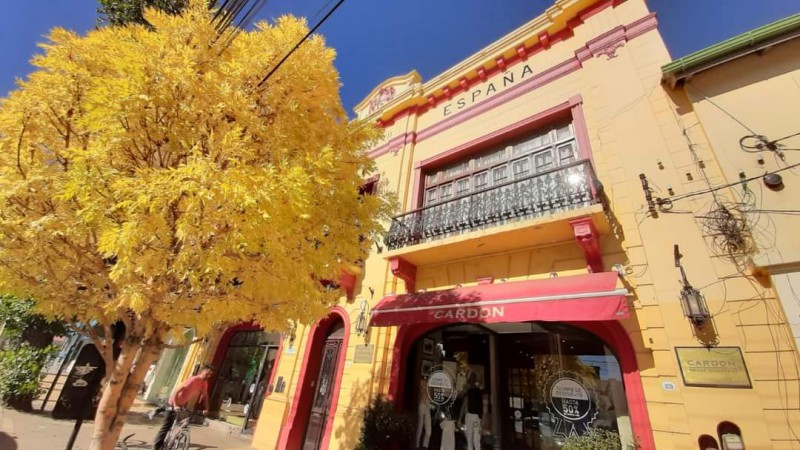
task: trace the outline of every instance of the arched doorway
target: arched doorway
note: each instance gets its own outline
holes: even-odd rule
[[[311,329],[291,408],[286,423],[281,432],[277,448],[289,450],[315,450],[328,448],[333,420],[336,410],[349,333],[349,322],[345,311],[338,307],[332,309],[331,313]]]
[[[419,427],[415,437],[432,449],[445,448],[467,448],[469,433],[457,432],[448,438],[442,430],[452,429],[446,421],[467,425],[471,413],[483,445],[506,450],[535,450],[560,448],[568,436],[599,428],[618,433],[624,444],[633,442],[639,419],[629,405],[631,397],[628,388],[641,389],[631,381],[628,355],[619,355],[607,335],[562,322],[526,322],[520,323],[413,326],[401,331],[396,343],[391,392],[399,406],[419,414],[426,409],[417,404],[427,403],[433,426]],[[469,392],[473,388],[481,393],[475,395],[474,407],[470,407]],[[443,444],[455,441],[455,447]]]
[[[313,396],[310,406],[309,417],[303,444],[303,450],[320,450],[326,432],[329,416],[331,416],[333,393],[337,387],[335,382],[339,367],[339,357],[343,349],[344,327],[340,320],[332,326],[325,339],[322,350],[320,367],[313,385]]]
[[[243,323],[228,328],[221,338],[212,363],[217,369],[211,390],[210,409],[212,414],[225,421],[242,427],[242,432],[255,427],[263,398],[267,393],[267,387],[279,351],[281,336],[277,333],[269,333],[262,330],[256,323]]]

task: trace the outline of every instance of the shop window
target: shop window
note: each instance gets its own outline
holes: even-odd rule
[[[711,436],[707,435],[701,435],[698,440],[699,450],[718,450],[720,449],[716,439]]]
[[[727,422],[722,422],[718,425],[717,430],[720,444],[722,450],[744,450],[745,448],[740,429],[735,423],[725,421]]]
[[[269,333],[259,330],[240,330],[234,332],[225,351],[225,355],[218,370],[214,387],[212,388],[210,409],[220,416],[235,421],[239,425],[248,415],[248,411],[252,409],[253,413],[249,415],[250,420],[257,418],[261,403],[267,392],[269,378],[277,355],[277,351],[280,340],[280,335],[276,333]]]
[[[461,324],[440,328],[421,337],[408,355],[404,406],[418,416],[417,444],[433,450],[477,448],[472,441],[479,440],[482,448],[498,448],[502,450],[553,450],[562,448],[567,435],[586,433],[595,427],[619,433],[624,446],[634,442],[621,370],[617,358],[596,336],[574,327],[557,323],[533,322],[506,324]]]

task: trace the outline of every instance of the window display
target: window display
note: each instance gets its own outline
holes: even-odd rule
[[[419,381],[409,394],[419,400],[415,408],[418,415],[417,448],[464,450],[498,449],[507,450],[543,450],[560,449],[568,436],[585,433],[595,427],[618,432],[625,444],[633,441],[621,371],[616,356],[595,336],[578,328],[558,323],[526,323],[522,324],[462,324],[440,328],[421,337],[409,357],[416,370],[410,374]]]

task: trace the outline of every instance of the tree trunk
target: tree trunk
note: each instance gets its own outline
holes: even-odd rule
[[[140,340],[130,335],[124,342],[119,356],[104,388],[102,394],[95,417],[93,438],[91,443],[90,450],[113,450],[119,437],[126,419],[127,414],[133,403],[138,389],[142,382],[150,365],[157,359],[161,350],[157,345],[148,343],[143,345],[139,344]]]

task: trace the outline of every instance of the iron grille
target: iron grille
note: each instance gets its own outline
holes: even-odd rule
[[[385,246],[390,250],[515,221],[548,215],[597,203],[599,186],[590,162],[585,159],[561,167],[532,175],[483,190],[474,192],[439,203],[423,207],[395,217],[384,239]]]

